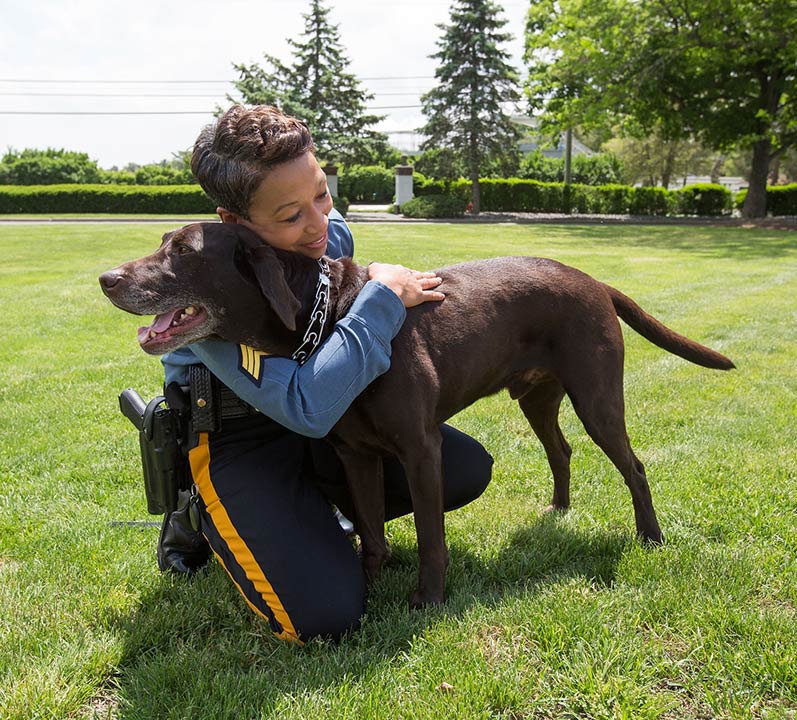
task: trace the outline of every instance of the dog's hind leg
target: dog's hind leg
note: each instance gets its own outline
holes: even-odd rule
[[[631,494],[638,537],[648,542],[658,543],[662,541],[662,535],[654,508],[644,466],[633,452],[627,433],[625,422],[622,371],[622,353],[619,358],[608,355],[601,364],[596,356],[592,358],[592,362],[583,364],[576,380],[566,385],[568,394],[572,400],[575,411],[591,438],[604,452],[621,473]]]
[[[544,448],[553,476],[554,487],[552,501],[545,511],[564,510],[570,506],[570,459],[572,451],[561,430],[558,419],[561,401],[564,396],[564,389],[558,381],[552,380],[532,386],[525,394],[517,399],[521,409]]]

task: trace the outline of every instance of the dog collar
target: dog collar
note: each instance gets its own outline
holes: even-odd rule
[[[323,257],[318,260],[319,271],[318,283],[316,289],[315,300],[308,325],[301,344],[291,357],[301,365],[305,363],[317,348],[321,341],[328,313],[330,278],[330,271],[328,263]]]

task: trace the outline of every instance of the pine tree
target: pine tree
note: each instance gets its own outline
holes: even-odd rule
[[[366,112],[365,104],[374,97],[363,89],[355,76],[346,70],[351,62],[344,54],[338,25],[331,24],[329,17],[330,10],[324,6],[322,0],[311,0],[310,12],[303,15],[305,26],[299,40],[288,39],[294,55],[293,64],[286,65],[272,55],[263,55],[270,70],[256,65],[234,65],[242,77],[234,84],[246,103],[254,104],[263,103],[276,105],[286,112],[304,119],[310,126],[320,159],[327,162],[366,163],[372,162],[388,150],[387,136],[370,128],[383,118]]]
[[[450,25],[437,25],[444,32],[437,44],[439,51],[431,56],[441,61],[434,76],[438,79],[438,86],[422,96],[423,111],[428,123],[419,131],[427,137],[421,148],[448,147],[455,151],[465,166],[472,184],[472,210],[478,214],[480,207],[479,174],[485,164],[509,153],[515,153],[519,133],[504,110],[504,105],[519,100],[517,75],[509,63],[509,54],[500,48],[501,44],[511,39],[512,35],[500,31],[508,22],[499,16],[501,8],[489,0],[455,0],[450,12]]]

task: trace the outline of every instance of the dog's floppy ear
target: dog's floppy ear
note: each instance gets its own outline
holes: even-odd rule
[[[296,316],[301,306],[299,301],[289,287],[285,278],[284,269],[272,248],[266,244],[261,243],[255,246],[249,245],[245,251],[250,264],[262,292],[279,318],[288,330],[296,331]]]

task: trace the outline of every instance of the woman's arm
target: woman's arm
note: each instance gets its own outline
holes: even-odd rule
[[[378,281],[371,281],[366,284],[347,315],[336,324],[332,333],[303,366],[288,358],[270,356],[220,340],[211,339],[189,346],[195,356],[242,399],[281,424],[298,433],[313,437],[322,437],[327,434],[357,396],[376,378],[389,368],[391,348],[390,343],[401,327],[406,311],[397,294]]]
[[[268,356],[251,348],[216,339],[205,340],[163,356],[167,383],[185,384],[189,365],[200,362],[241,398],[262,412],[295,432],[314,437],[324,437],[357,396],[376,378],[389,368],[392,341],[405,319],[405,308],[430,300],[442,300],[444,296],[433,289],[441,282],[433,273],[419,273],[397,265],[373,263],[369,267],[369,279],[346,316],[336,323],[332,333],[302,366],[290,358]],[[351,234],[343,218],[334,210],[330,215],[328,252],[333,257],[352,254],[353,246]]]

